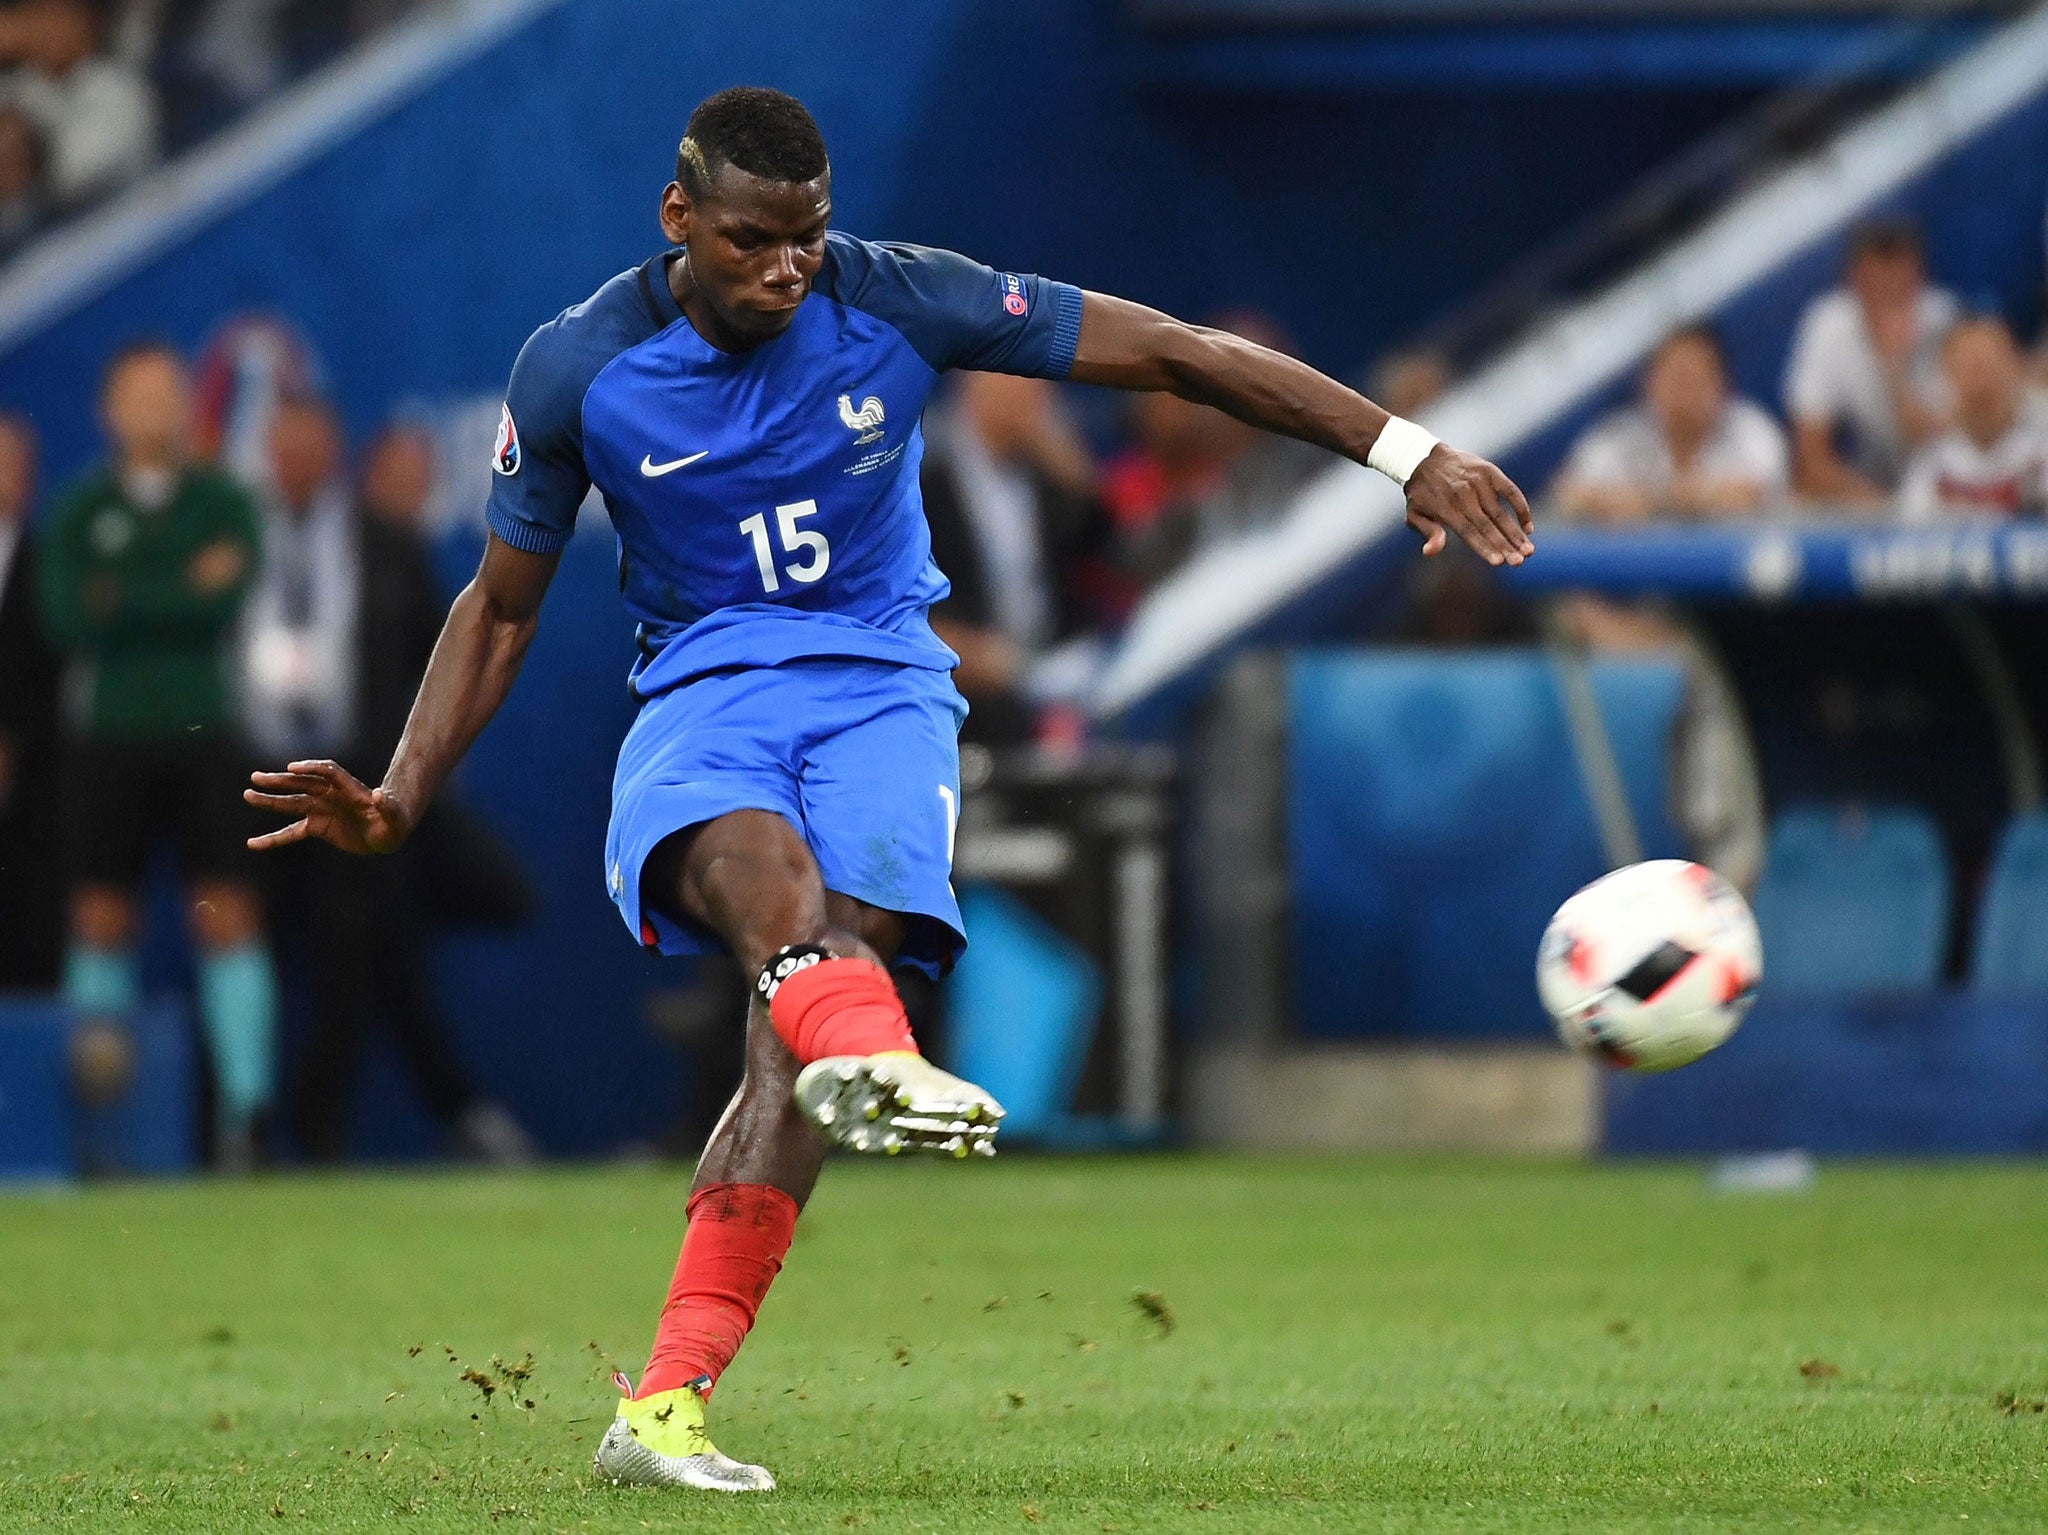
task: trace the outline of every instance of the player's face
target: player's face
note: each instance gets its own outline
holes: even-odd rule
[[[289,402],[279,409],[271,426],[270,443],[273,480],[286,510],[295,514],[309,511],[316,496],[331,481],[339,467],[341,448],[336,423],[324,408],[302,402]]]
[[[2018,404],[2023,382],[2023,364],[2014,341],[2003,325],[1988,321],[1971,321],[1957,327],[1945,346],[1944,362],[1956,396],[1958,412],[1968,426],[1997,431],[2007,423]]]
[[[1667,341],[1654,358],[1643,386],[1647,402],[1666,432],[1695,438],[1710,430],[1726,401],[1726,381],[1718,355],[1712,346],[1696,336],[1683,336]]]
[[[1918,252],[1909,248],[1902,250],[1866,251],[1853,258],[1848,273],[1848,285],[1868,310],[1906,306],[1916,300],[1924,281],[1924,266]]]
[[[662,208],[663,229],[672,240],[688,247],[688,273],[696,298],[740,345],[769,339],[786,329],[809,291],[822,261],[830,208],[829,173],[805,184],[764,179],[728,165],[720,167],[708,196],[694,202],[673,182],[666,190]]]
[[[191,436],[192,410],[189,382],[183,367],[175,358],[151,351],[129,356],[107,381],[103,401],[104,423],[120,457],[138,462],[161,463],[182,459]]]
[[[0,524],[24,523],[31,502],[34,476],[34,448],[25,431],[10,420],[0,419]]]

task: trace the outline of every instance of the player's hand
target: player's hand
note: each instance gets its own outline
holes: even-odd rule
[[[1454,533],[1490,565],[1517,565],[1534,553],[1532,515],[1522,491],[1500,470],[1488,461],[1438,442],[1412,474],[1405,487],[1408,525],[1424,537],[1423,554],[1436,555],[1446,546],[1448,534]]]
[[[197,596],[210,597],[226,591],[240,580],[247,566],[246,554],[241,544],[232,538],[222,538],[205,545],[188,562],[186,573],[189,587]]]
[[[243,796],[248,804],[295,819],[276,831],[249,838],[246,845],[259,851],[312,839],[323,840],[354,854],[389,853],[400,847],[412,831],[412,817],[398,801],[381,788],[370,789],[333,761],[293,761],[284,772],[255,772]]]

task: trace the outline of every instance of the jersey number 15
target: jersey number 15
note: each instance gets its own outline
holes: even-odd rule
[[[828,572],[831,546],[823,533],[798,527],[799,522],[819,511],[814,499],[775,507],[775,516],[785,561],[778,575],[766,514],[757,514],[739,523],[739,533],[750,539],[765,593],[778,593],[783,575],[802,585],[817,582]]]

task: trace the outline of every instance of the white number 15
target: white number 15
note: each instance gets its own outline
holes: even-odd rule
[[[828,572],[831,548],[823,533],[799,528],[798,522],[817,513],[816,500],[806,500],[774,508],[784,555],[791,557],[780,573],[801,584],[815,583]],[[765,592],[773,594],[781,588],[765,514],[757,514],[739,523],[739,532],[750,539]],[[801,560],[792,558],[800,554],[807,557]]]

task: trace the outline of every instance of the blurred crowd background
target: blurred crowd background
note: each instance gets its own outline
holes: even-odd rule
[[[525,1027],[528,1066],[506,1069],[488,1015],[519,1000],[482,976],[538,931],[572,974],[544,1003],[575,995],[579,945],[609,941],[595,875],[576,899],[601,915],[550,928],[546,913],[596,862],[589,805],[545,828],[506,813],[506,783],[565,781],[587,798],[595,774],[548,755],[551,731],[586,732],[589,761],[605,760],[626,703],[565,705],[619,655],[615,627],[581,660],[522,684],[536,711],[513,719],[400,858],[349,862],[316,847],[256,859],[238,790],[250,766],[333,755],[373,782],[393,748],[447,602],[476,553],[495,388],[519,336],[650,244],[663,141],[634,144],[643,213],[585,230],[544,139],[560,130],[601,163],[613,129],[568,121],[560,95],[539,98],[506,155],[408,185],[407,154],[453,146],[432,122],[381,121],[378,165],[337,172],[333,138],[308,151],[301,202],[201,213],[248,229],[166,236],[182,254],[152,278],[146,258],[115,265],[70,334],[39,340],[33,316],[36,253],[135,239],[123,218],[261,128],[338,82],[481,16],[511,55],[447,66],[529,84],[552,43],[510,31],[530,12],[592,50],[655,22],[630,6],[434,6],[419,0],[21,0],[0,6],[0,263],[0,308],[23,301],[0,438],[0,989],[62,994],[72,1008],[66,1079],[88,1105],[127,1093],[142,1055],[123,1023],[166,987],[191,998],[209,1154],[219,1166],[433,1148],[501,1161],[628,1144],[687,1150],[734,1069],[735,979],[715,972],[632,988],[638,1017]],[[1839,49],[1779,79],[1587,80],[1565,101],[1551,174],[1494,162],[1517,119],[1544,113],[1540,82],[1498,111],[1479,104],[1502,66],[1485,6],[1459,8],[1467,53],[1440,50],[1426,89],[1273,74],[1189,103],[1222,8],[1067,5],[1015,43],[1056,58],[1025,72],[1056,97],[984,124],[988,153],[954,155],[928,186],[929,145],[888,166],[840,159],[841,223],[868,237],[930,238],[1103,287],[1173,261],[1198,270],[1132,294],[1316,362],[1423,420],[1501,349],[1497,297],[1513,263],[1607,226],[1614,264],[1682,233],[1675,214],[1602,221],[1604,199],[1639,206],[1636,173],[1704,143],[1747,145],[1725,195],[1897,95],[1999,21],[1986,7],[1881,37],[1880,68],[1842,71]],[[1999,212],[1997,262],[1975,259],[1990,234],[1898,198],[1842,224],[1796,306],[1730,337],[1715,317],[1675,325],[1543,455],[1512,462],[1550,529],[1982,527],[2039,523],[2048,512],[2048,357],[2040,344],[2042,228]],[[1084,689],[1153,594],[1202,559],[1273,535],[1329,462],[1169,395],[1122,398],[1028,379],[959,375],[930,410],[923,477],[935,555],[954,589],[934,615],[972,707],[965,739],[996,761],[1079,761],[1116,747]],[[1562,642],[1594,656],[1662,655],[1688,643],[1685,613],[1658,595],[1516,590],[1457,552],[1317,617],[1315,643],[1480,649]],[[592,1091],[682,1049],[617,1125],[536,1138],[523,1122],[552,1068],[606,1030],[657,1035],[668,1055],[614,1054],[575,1085]],[[1238,260],[1187,254],[1207,230],[1193,185],[1137,201],[1123,188],[1251,123],[1253,146],[1222,176],[1279,183],[1270,204],[1244,189],[1215,237],[1257,249]],[[1381,154],[1438,110],[1436,198],[1378,219],[1367,192],[1318,194],[1374,133]],[[1651,115],[1581,206],[1472,252],[1502,179],[1536,174],[1538,202]],[[1164,106],[1125,79],[1114,110],[1092,102],[1068,52],[1159,26],[1138,70],[1187,69]],[[495,317],[454,378],[375,340],[482,302]],[[1404,273],[1449,248],[1444,292],[1393,293],[1369,278],[1298,303],[1277,272],[1305,245],[1322,273]],[[706,55],[644,118],[674,128],[703,88],[761,74],[804,92],[806,63],[778,73],[756,39],[729,67]],[[495,271],[534,243],[473,216],[485,208],[586,252],[552,263],[545,295]],[[856,153],[972,120],[948,85],[891,128],[833,138]],[[354,341],[364,243],[335,233],[358,216],[392,244],[391,277]],[[365,1071],[431,1129],[396,1143],[361,1130]],[[1066,208],[1061,236],[1033,241],[1032,216],[948,218],[927,211],[956,198]],[[945,18],[960,48],[1006,41],[985,6],[933,3],[901,26]],[[566,633],[599,634],[602,581],[564,596]],[[1275,39],[1241,7],[1254,44],[1282,49],[1352,8],[1330,5]],[[1106,176],[1030,147],[1034,139],[1136,160]],[[1722,841],[1756,884],[1762,809]],[[1531,327],[1571,297],[1570,282],[1525,293],[1516,326]],[[1087,237],[1124,252],[1075,271],[1057,259]],[[406,230],[432,222],[433,267],[400,252]],[[453,175],[474,197],[445,220],[431,210]],[[811,89],[828,131],[861,111]],[[2016,171],[2038,208],[2048,163]],[[1055,110],[1082,123],[1055,133],[1025,119]],[[355,271],[324,287],[323,246]],[[579,32],[559,11],[618,14]],[[572,48],[554,70],[602,67]],[[743,6],[709,20],[752,31]],[[1135,224],[1108,235],[1099,208]]]
[[[0,10],[0,236],[0,256],[11,252],[44,228],[106,199],[209,137],[421,4],[421,0],[21,0]]]

